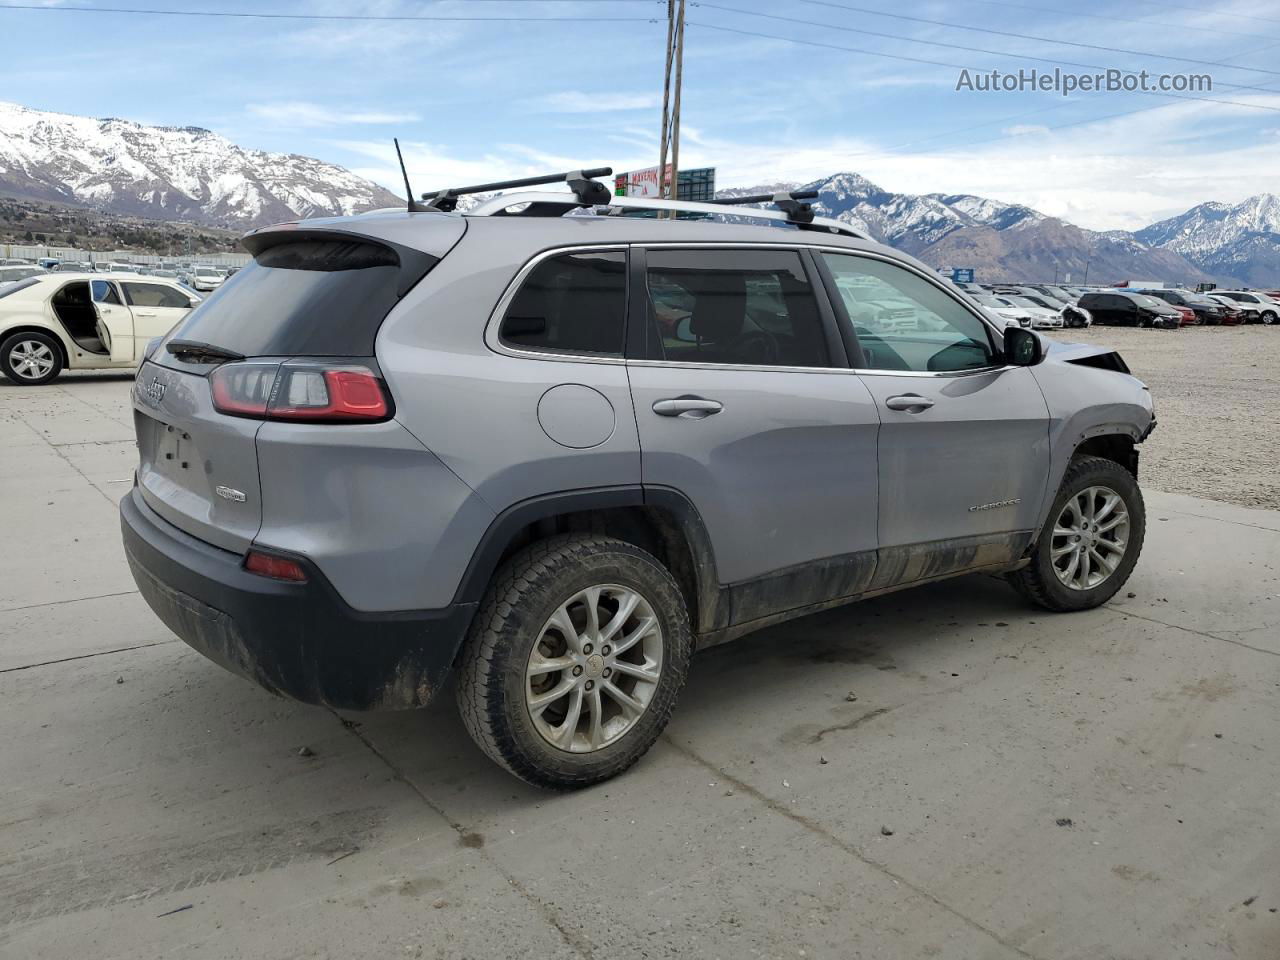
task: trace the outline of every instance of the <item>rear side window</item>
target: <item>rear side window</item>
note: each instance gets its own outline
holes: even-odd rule
[[[549,258],[539,263],[529,274],[505,313],[499,329],[499,341],[511,347],[559,353],[622,356],[626,305],[626,254],[622,251],[571,252]]]
[[[415,259],[411,269],[401,262],[401,254],[389,246],[358,240],[301,238],[279,243],[258,251],[253,261],[224,282],[173,331],[172,338],[209,344],[248,356],[373,356],[376,335],[381,323],[406,290],[438,260],[416,251],[405,251]]]
[[[830,365],[824,330],[815,296],[798,252],[779,250],[707,250],[687,249],[649,249],[646,254],[650,317],[663,359],[671,361],[779,366],[825,367]]]

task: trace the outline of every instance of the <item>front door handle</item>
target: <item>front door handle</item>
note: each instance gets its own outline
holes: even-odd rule
[[[687,419],[703,419],[719,412],[723,409],[723,405],[716,401],[693,396],[663,399],[655,402],[652,407],[653,411],[658,415],[670,417],[681,417]]]
[[[933,406],[935,402],[929,398],[912,394],[889,397],[885,402],[886,407],[896,411],[921,412]]]
[[[133,312],[135,316],[148,317],[154,317],[158,315],[154,312],[140,311],[135,310]]]

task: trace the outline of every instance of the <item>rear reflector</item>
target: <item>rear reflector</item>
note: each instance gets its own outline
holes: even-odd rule
[[[209,377],[214,407],[220,412],[236,416],[275,420],[319,422],[375,422],[390,417],[390,406],[384,384],[369,367],[357,364],[289,363],[262,364],[249,361],[222,364]]]
[[[274,579],[297,582],[306,582],[307,576],[300,564],[290,559],[250,549],[245,558],[244,567],[249,572]]]

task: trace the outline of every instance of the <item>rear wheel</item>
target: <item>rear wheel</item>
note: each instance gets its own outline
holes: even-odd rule
[[[52,336],[38,332],[21,332],[6,338],[0,345],[0,371],[11,381],[22,386],[31,386],[43,384],[52,380],[60,373],[63,366],[61,350],[57,342]]]
[[[1145,536],[1145,506],[1136,480],[1128,470],[1113,461],[1096,457],[1081,457],[1071,461],[1028,565],[1007,577],[1018,591],[1039,605],[1054,611],[1071,611],[1095,608],[1110,599],[1126,582],[1140,554]]]
[[[1267,325],[1275,325],[1280,318],[1280,315],[1273,311],[1264,311],[1261,315],[1261,322]]]
[[[541,541],[519,552],[498,571],[473,625],[461,662],[457,690],[460,713],[470,734],[485,753],[516,776],[541,787],[575,788],[605,780],[627,769],[646,752],[665,727],[686,674],[693,643],[684,598],[670,573],[650,554],[630,543],[600,536],[569,535]]]

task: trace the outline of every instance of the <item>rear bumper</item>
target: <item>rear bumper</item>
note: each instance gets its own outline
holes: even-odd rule
[[[244,571],[240,556],[192,538],[153,513],[135,489],[120,502],[121,522],[126,555],[140,593],[163,622],[186,643],[216,663],[276,693],[304,702],[357,710],[391,710],[421,707],[430,701],[446,679],[475,611],[476,604],[455,604],[443,609],[372,613],[351,609],[314,565],[299,557],[310,578],[303,584],[276,581]]]

